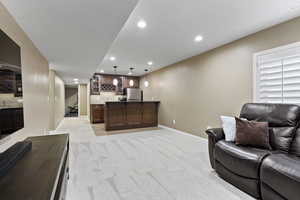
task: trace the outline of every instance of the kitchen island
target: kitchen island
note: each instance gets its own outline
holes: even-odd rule
[[[119,102],[114,101],[105,103],[104,115],[105,129],[106,131],[115,130],[119,130],[136,128],[155,127],[158,125],[158,115],[159,101],[131,101]]]

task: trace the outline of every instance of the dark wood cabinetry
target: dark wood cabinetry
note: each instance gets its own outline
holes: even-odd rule
[[[113,85],[113,78],[115,78],[111,75],[98,75],[102,78],[100,78],[100,83],[101,85],[105,84],[109,85]]]
[[[13,71],[7,70],[0,70],[0,93],[14,93],[15,89],[15,76]]]
[[[21,73],[15,73],[15,81],[16,81],[15,85],[15,89],[14,93],[16,97],[20,97],[23,96],[22,80],[22,76]]]
[[[16,131],[24,127],[23,112],[23,108],[9,108],[5,109],[0,109],[0,133],[11,133]]]
[[[144,102],[142,110],[143,108],[142,122],[143,124],[147,124],[151,125],[157,123],[157,105],[152,103],[145,103]]]
[[[114,130],[118,130],[134,128],[153,127],[158,126],[158,110],[159,102],[106,102],[105,109],[104,118],[105,124],[105,128],[107,131]]]
[[[98,74],[96,73],[91,80],[91,94],[94,95],[98,95],[102,92],[115,92],[119,95],[123,95],[124,89],[127,88],[139,88],[139,83],[140,79],[139,77],[131,76],[110,75],[102,74]],[[113,82],[114,78],[118,80],[118,84],[114,86]],[[133,81],[133,85],[131,87],[130,83],[130,79],[131,80]]]
[[[126,108],[127,114],[126,112],[127,120],[127,125],[133,125],[133,126],[141,124],[143,116],[143,105],[140,103],[128,103],[130,104],[126,104]]]
[[[90,82],[90,88],[91,94],[97,95],[100,94],[100,85],[101,87],[100,82],[100,76],[94,75]]]
[[[11,70],[1,69],[0,70],[0,93],[4,93],[9,94],[7,93],[12,93],[17,97],[23,96],[22,95],[22,78],[21,73],[12,71]]]
[[[124,77],[123,84],[124,88],[139,88],[139,77],[133,77],[127,76],[129,77]],[[130,83],[131,79],[133,81],[133,85],[131,87]]]
[[[92,123],[103,123],[104,121],[104,105],[102,104],[91,104],[90,109],[90,115],[91,119],[90,119]]]

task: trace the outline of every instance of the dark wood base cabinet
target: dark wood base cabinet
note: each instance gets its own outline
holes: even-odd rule
[[[117,130],[137,128],[154,127],[158,125],[158,112],[159,102],[155,101],[147,102],[106,102],[105,109],[104,117],[105,125],[105,129],[108,131],[113,130]]]
[[[4,109],[0,109],[0,132],[3,133],[12,133],[24,127],[23,108],[6,108]]]
[[[91,123],[103,123],[104,121],[104,104],[91,104],[90,107],[90,119]]]

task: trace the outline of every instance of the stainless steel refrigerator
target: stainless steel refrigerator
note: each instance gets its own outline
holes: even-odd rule
[[[126,89],[127,101],[141,101],[141,90],[137,88],[128,88]]]

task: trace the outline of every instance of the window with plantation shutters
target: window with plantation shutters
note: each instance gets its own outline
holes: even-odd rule
[[[273,49],[258,53],[254,55],[254,102],[277,103],[287,103],[300,104],[300,43],[296,43],[291,45],[290,45]]]

